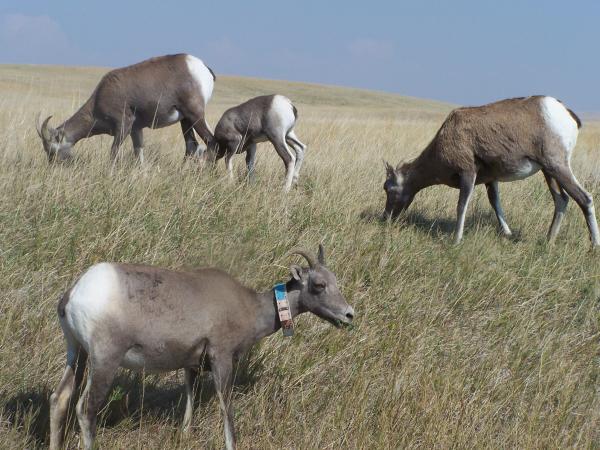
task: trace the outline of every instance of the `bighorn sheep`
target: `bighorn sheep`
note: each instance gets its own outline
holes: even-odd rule
[[[67,366],[58,387],[50,397],[51,417],[50,449],[57,449],[62,446],[66,413],[73,390],[81,383],[87,360],[89,369],[86,387],[77,404],[76,411],[85,450],[92,448],[96,424],[96,415],[109,390],[118,367],[155,372],[185,369],[187,402],[184,418],[184,429],[188,429],[192,417],[194,376],[200,369],[211,370],[224,419],[225,442],[228,449],[235,448],[235,438],[231,397],[234,361],[260,339],[277,331],[281,325],[273,289],[260,294],[244,286],[223,271],[211,268],[189,271],[175,271],[150,266],[109,263],[100,263],[89,268],[64,295],[58,304],[58,315],[67,345]],[[338,289],[335,275],[325,267],[323,249],[320,245],[318,258],[305,250],[292,250],[290,254],[299,254],[307,259],[309,267],[291,266],[291,279],[285,284],[290,314],[294,316],[309,311],[339,327],[352,323],[354,312]],[[279,293],[284,285],[277,285]]]
[[[297,183],[306,147],[297,137],[293,130],[297,117],[297,109],[287,97],[280,95],[269,95],[253,98],[237,106],[226,110],[215,128],[215,137],[213,145],[208,147],[208,157],[213,161],[224,156],[227,169],[231,180],[233,175],[232,157],[237,153],[246,152],[246,160],[249,178],[253,178],[256,149],[256,144],[269,140],[283,161],[286,169],[285,192],[289,191],[293,183]]]
[[[548,234],[548,239],[552,242],[557,235],[570,195],[584,212],[593,247],[599,246],[600,242],[592,196],[581,187],[571,170],[570,160],[581,123],[578,117],[555,98],[543,95],[505,100],[478,107],[458,108],[450,113],[431,142],[417,158],[410,162],[398,165],[395,169],[386,162],[387,177],[384,187],[387,197],[384,216],[394,217],[409,207],[416,193],[430,185],[443,184],[460,189],[457,211],[456,242],[462,239],[466,210],[476,184],[485,183],[488,196],[504,235],[512,235],[500,204],[498,182],[520,180],[532,175],[541,169],[544,175],[555,204],[554,216]]]
[[[143,163],[143,127],[159,128],[180,122],[186,145],[186,156],[194,155],[200,150],[193,130],[198,133],[207,146],[214,138],[205,118],[205,108],[212,95],[215,77],[213,72],[198,58],[185,54],[156,57],[130,66],[113,70],[104,75],[91,96],[76,113],[55,129],[48,125],[51,116],[45,119],[42,124],[37,123],[37,131],[43,142],[44,149],[50,162],[70,159],[72,147],[81,139],[100,134],[111,134],[114,138],[111,149],[113,162],[117,156],[119,147],[127,136],[131,136],[135,155]]]

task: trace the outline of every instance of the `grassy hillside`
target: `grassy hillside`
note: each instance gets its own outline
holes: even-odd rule
[[[286,251],[297,244],[313,249],[323,241],[345,297],[356,309],[356,327],[342,332],[308,314],[297,319],[297,336],[287,341],[278,334],[264,340],[241,369],[234,398],[240,448],[338,448],[469,447],[594,447],[600,444],[600,254],[590,252],[585,222],[579,209],[571,203],[557,244],[549,247],[544,240],[554,207],[541,175],[500,187],[507,218],[517,237],[513,241],[500,237],[483,188],[478,187],[468,214],[464,243],[451,245],[457,192],[440,186],[420,193],[405,220],[394,224],[376,221],[384,206],[382,157],[393,162],[416,155],[431,138],[450,107],[439,103],[350,89],[220,76],[208,114],[213,127],[222,110],[254,94],[278,92],[291,96],[301,112],[296,134],[309,146],[298,189],[283,195],[283,165],[269,145],[259,146],[256,184],[243,182],[243,156],[235,160],[240,179],[232,184],[223,179],[223,166],[214,177],[181,163],[184,147],[178,126],[146,133],[147,164],[142,168],[125,162],[112,173],[108,159],[111,137],[96,137],[77,145],[78,162],[71,166],[49,167],[33,125],[37,111],[55,115],[57,123],[74,111],[89,94],[104,70],[83,68],[0,66],[0,387],[0,448],[33,448],[48,445],[48,397],[61,376],[65,360],[63,340],[55,313],[57,299],[79,273],[94,262],[106,260],[146,263],[173,267],[214,265],[226,269],[250,286],[265,290],[288,277]],[[223,443],[220,414],[209,376],[205,376],[190,436],[179,433],[184,407],[183,373],[137,376],[122,372],[103,414],[97,440],[102,448],[221,448]],[[585,123],[572,164],[584,186],[600,199],[600,127]],[[70,449],[77,445],[76,425],[67,437]],[[128,142],[124,150],[127,161],[132,152]]]

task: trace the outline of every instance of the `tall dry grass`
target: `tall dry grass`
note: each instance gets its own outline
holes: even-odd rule
[[[524,448],[593,447],[600,446],[600,256],[590,253],[586,227],[579,209],[571,204],[557,243],[548,247],[544,238],[554,208],[541,176],[500,186],[509,223],[518,236],[513,241],[500,237],[483,189],[478,188],[468,214],[465,239],[459,247],[451,245],[457,192],[438,186],[419,194],[406,220],[392,225],[374,220],[384,206],[382,157],[395,162],[415,155],[428,142],[448,110],[448,105],[352,90],[233,78],[219,79],[208,117],[213,126],[223,109],[254,94],[278,92],[291,96],[301,112],[296,134],[309,146],[298,189],[282,195],[283,166],[273,150],[264,144],[259,148],[256,184],[243,182],[243,156],[236,160],[240,180],[231,184],[222,179],[223,167],[215,177],[197,173],[192,164],[182,165],[184,146],[177,127],[146,133],[147,166],[124,163],[111,173],[109,161],[110,137],[97,137],[77,145],[78,162],[71,166],[48,167],[33,125],[38,110],[62,118],[73,112],[91,91],[103,70],[89,69],[0,66],[0,423],[1,448],[36,448],[48,444],[48,397],[62,373],[66,355],[54,309],[59,295],[87,266],[102,260],[148,263],[172,267],[212,265],[226,269],[250,286],[265,290],[288,276],[285,252],[297,243],[314,249],[323,240],[343,291],[356,310],[356,327],[344,333],[308,315],[297,318],[297,336],[287,341],[277,334],[263,341],[240,370],[234,398],[240,448],[291,448],[518,447]],[[209,377],[205,377],[190,436],[179,433],[184,408],[183,373],[137,376],[122,372],[102,414],[97,443],[104,448],[222,448],[221,419]],[[598,152],[600,128],[586,123],[575,152],[573,167],[584,185],[600,199]],[[77,446],[77,425],[69,433],[68,446]],[[127,161],[132,153],[129,142],[123,150]]]

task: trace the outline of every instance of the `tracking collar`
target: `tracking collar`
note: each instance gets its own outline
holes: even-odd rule
[[[279,283],[274,286],[273,291],[274,291],[277,310],[283,334],[286,338],[294,335],[294,326],[291,311],[287,297],[286,287],[285,283]]]

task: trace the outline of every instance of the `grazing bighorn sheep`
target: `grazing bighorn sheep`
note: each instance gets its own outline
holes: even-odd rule
[[[511,231],[506,222],[499,198],[498,182],[520,180],[532,175],[541,169],[544,175],[555,204],[555,212],[548,234],[549,241],[553,241],[557,234],[568,203],[568,196],[572,197],[584,212],[593,247],[600,245],[600,240],[592,196],[581,187],[571,170],[570,160],[581,123],[578,117],[555,98],[543,95],[505,100],[478,107],[458,108],[450,113],[431,142],[417,158],[395,168],[386,163],[387,179],[384,186],[387,196],[385,216],[394,217],[409,207],[416,193],[430,185],[443,184],[460,189],[457,211],[456,242],[462,239],[466,210],[476,184],[485,183],[488,197],[504,234],[510,236]]]
[[[215,77],[213,72],[199,59],[191,55],[179,54],[152,58],[130,66],[113,70],[103,76],[91,96],[76,113],[55,129],[47,125],[52,116],[45,119],[41,125],[38,118],[37,131],[43,142],[44,149],[50,162],[70,159],[72,147],[81,139],[100,134],[111,134],[114,138],[111,149],[111,157],[115,160],[120,146],[127,136],[131,136],[135,155],[143,163],[143,127],[159,128],[180,122],[186,145],[186,156],[194,155],[200,151],[194,133],[195,129],[207,146],[214,138],[205,118],[205,108],[212,95]]]
[[[233,171],[232,158],[237,153],[246,152],[246,160],[249,178],[253,178],[256,149],[256,143],[270,141],[283,161],[286,169],[285,192],[289,191],[293,183],[297,183],[306,147],[297,137],[293,130],[297,117],[297,109],[287,97],[280,95],[268,95],[253,98],[239,105],[227,110],[220,119],[215,129],[214,144],[208,147],[208,157],[213,160],[224,157],[229,176],[233,179]]]
[[[244,286],[222,270],[209,268],[188,272],[171,270],[149,266],[111,263],[100,263],[89,268],[62,298],[58,306],[59,319],[67,345],[67,366],[59,385],[50,398],[51,418],[50,449],[57,449],[62,445],[66,412],[73,390],[81,383],[86,363],[89,358],[89,370],[86,387],[77,404],[76,410],[85,449],[92,449],[96,423],[96,415],[109,390],[118,367],[155,372],[185,369],[187,402],[184,418],[184,429],[188,429],[192,417],[194,376],[199,369],[211,370],[224,419],[225,440],[227,449],[236,447],[231,399],[234,360],[260,339],[277,331],[281,326],[273,289],[260,294]],[[354,312],[338,289],[335,275],[325,267],[324,252],[320,245],[318,258],[305,250],[292,250],[290,254],[299,254],[308,260],[309,267],[290,266],[291,278],[285,285],[290,313],[294,316],[309,311],[339,327],[352,323]]]

